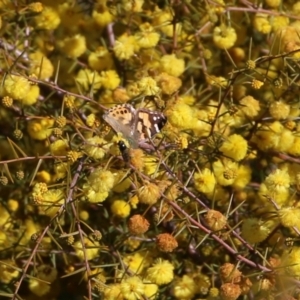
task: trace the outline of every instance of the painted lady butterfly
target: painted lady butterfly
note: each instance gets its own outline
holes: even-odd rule
[[[127,139],[133,148],[137,148],[139,145],[139,143],[153,137],[157,133],[161,130],[166,123],[167,120],[163,113],[157,111],[153,111],[143,108],[138,109],[134,109],[131,105],[127,104],[121,104],[123,105],[118,105],[108,110],[103,116],[104,120],[117,132],[122,133],[123,137]]]

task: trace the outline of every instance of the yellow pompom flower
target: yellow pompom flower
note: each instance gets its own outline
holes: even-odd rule
[[[137,170],[142,171],[144,169],[145,165],[145,156],[144,152],[140,149],[132,149],[131,154],[131,163]]]
[[[267,187],[265,183],[262,183],[259,188],[259,193],[258,191],[259,198],[263,204],[269,207],[271,206],[269,199],[270,198],[280,207],[287,204],[288,201],[290,197],[290,194],[289,189],[282,189],[279,191],[275,193],[273,192],[275,191],[270,191]]]
[[[113,174],[109,171],[101,168],[97,168],[90,174],[87,180],[88,182],[83,185],[83,189],[88,200],[88,201],[93,203],[102,202],[107,198],[114,184],[115,179]]]
[[[105,27],[106,26],[114,20],[114,16],[110,13],[108,9],[106,8],[107,9],[102,12],[99,12],[95,10],[93,12],[92,16],[95,21],[95,23],[101,27]]]
[[[56,29],[59,25],[61,21],[58,13],[55,9],[51,7],[45,6],[40,14],[39,14],[34,18],[37,26],[37,28],[47,30],[52,30]]]
[[[124,299],[122,295],[121,294],[121,284],[109,284],[111,285],[106,285],[104,290],[103,292],[104,300],[122,300]]]
[[[157,184],[154,184],[150,182],[145,182],[143,186],[137,191],[137,195],[139,199],[139,202],[142,203],[150,205],[152,205],[156,203],[160,197],[160,190]]]
[[[9,199],[7,202],[7,207],[10,212],[16,212],[19,208],[19,202],[17,200],[13,199]],[[1,237],[0,239],[0,245],[1,243]]]
[[[295,136],[292,131],[284,127],[280,135],[280,140],[278,145],[276,149],[275,150],[282,152],[287,152],[291,149],[293,145],[295,140]]]
[[[94,70],[99,71],[113,69],[114,65],[112,54],[109,52],[107,48],[103,47],[98,47],[95,51],[90,53],[88,57],[88,63],[90,68]]]
[[[249,183],[251,179],[252,173],[252,169],[247,165],[240,165],[237,171],[237,175],[232,185],[235,189],[239,190],[243,190]]]
[[[137,253],[126,255],[128,256],[124,257],[123,261],[126,266],[126,268],[135,274],[139,274],[143,272],[144,269],[148,267],[149,263],[146,256],[138,252],[135,252]]]
[[[39,86],[35,85],[31,85],[29,90],[25,97],[22,100],[22,104],[25,105],[29,106],[35,104],[38,100],[38,98],[40,94],[40,90]]]
[[[278,30],[283,28],[289,25],[290,19],[288,17],[284,16],[273,16],[272,20],[271,21],[272,29],[275,33]]]
[[[248,146],[247,141],[240,135],[234,134],[230,136],[226,138],[226,139],[222,145],[219,150],[226,156],[231,158],[236,161],[240,161],[240,160],[244,159],[247,153],[247,148]]]
[[[132,98],[139,96],[141,92],[138,86],[137,82],[132,82],[126,86],[126,92],[129,97]]]
[[[179,37],[180,36],[182,28],[182,24],[180,23],[176,23],[175,29],[172,23],[174,14],[171,10],[160,10],[162,11],[155,12],[152,23],[153,26],[156,27],[168,37],[172,37],[174,34],[175,31]]]
[[[13,240],[10,239],[7,234],[6,230],[3,228],[1,229],[0,230],[0,249],[1,251],[6,249],[12,246]],[[0,277],[0,283],[1,281],[1,280],[5,280],[1,275]],[[1,269],[1,260],[0,262],[0,271]],[[4,274],[2,273],[1,273],[2,275]],[[9,210],[9,207],[8,208]]]
[[[114,173],[115,177],[115,186],[113,187],[113,191],[117,193],[122,193],[128,189],[130,187],[132,183],[130,177],[126,176],[128,175],[127,173],[122,171],[119,171]]]
[[[241,234],[244,239],[251,244],[253,244],[261,242],[265,240],[271,232],[271,231],[273,227],[273,222],[263,221],[257,218],[248,218],[250,219],[245,219],[242,225],[242,227]]]
[[[300,277],[300,247],[293,246],[290,250],[290,248],[285,251],[282,257],[282,267],[287,270],[290,275],[298,277],[299,275]]]
[[[35,276],[30,276],[28,285],[31,292],[37,296],[41,297],[45,295],[50,292],[51,288],[51,283],[55,281],[57,278],[58,273],[56,269],[48,265],[41,265],[36,268],[36,272]]]
[[[100,73],[102,86],[107,89],[113,90],[117,88],[120,84],[121,80],[119,76],[115,70],[109,70],[107,71],[103,71]]]
[[[247,117],[252,119],[257,116],[260,110],[260,102],[252,97],[253,96],[245,96],[239,102],[241,106],[240,107],[241,112],[247,116]]]
[[[182,103],[178,103],[170,107],[165,111],[165,115],[167,116],[169,122],[175,127],[181,130],[192,129],[194,128],[196,119],[195,116],[195,111],[191,107],[186,104]]]
[[[282,2],[280,1],[282,0],[267,0],[263,1],[270,7],[272,8],[276,8],[280,6]]]
[[[235,29],[231,27],[228,27],[224,24],[220,25],[222,26],[217,26],[214,28],[213,37],[214,44],[219,48],[222,49],[228,49],[234,46],[235,43],[237,39],[237,35]]]
[[[297,1],[297,2],[293,4],[292,8],[292,12],[297,15],[299,15],[300,13],[300,1]],[[271,1],[279,1],[281,4],[281,0],[268,0]]]
[[[172,76],[178,77],[183,74],[183,73],[185,69],[185,63],[183,59],[181,59],[177,58],[175,54],[172,54],[168,55],[163,55],[160,61],[160,65],[163,71],[167,73]]]
[[[135,209],[137,208],[139,203],[139,199],[138,199],[137,195],[135,195],[129,199],[129,202],[132,208]]]
[[[79,218],[84,221],[88,221],[90,217],[89,212],[85,210],[81,210],[79,214]]]
[[[100,89],[102,83],[102,79],[98,72],[87,69],[80,69],[75,78],[75,79],[81,86],[85,91],[88,91],[92,86],[94,93]]]
[[[44,193],[43,192],[42,199],[43,199],[41,203],[40,202],[39,210],[40,214],[46,215],[50,217],[54,217],[61,207],[64,202],[66,197],[65,193],[63,189],[51,189]]]
[[[296,185],[300,186],[300,166],[298,163],[294,163],[288,162],[280,165],[280,169],[286,170],[289,174],[290,178],[290,184],[293,185],[297,184]]]
[[[0,263],[0,274],[1,274],[0,278],[0,282],[3,284],[9,284],[10,282],[18,277],[19,277],[19,272],[15,262],[11,260],[1,260]]]
[[[213,193],[214,189],[215,189],[216,181],[214,174],[212,173],[210,169],[206,168],[200,172],[195,172],[194,175],[194,183],[197,190],[205,194],[209,194]]]
[[[149,280],[153,283],[157,284],[158,286],[170,283],[173,280],[174,276],[174,266],[169,261],[165,260],[163,260],[159,258],[160,259],[157,259],[153,266],[148,268],[146,272],[147,276],[146,275],[147,280]]]
[[[85,12],[85,8],[80,8],[76,5],[67,1],[58,1],[57,4],[53,5],[54,3],[50,1],[45,1],[52,4],[50,5],[54,7],[58,10],[60,16],[61,22],[61,26],[63,29],[63,34],[61,34],[65,36],[68,34],[80,32],[81,28],[80,29],[78,28],[82,25],[83,27],[85,23],[82,21],[83,17],[83,13]]]
[[[84,152],[91,158],[98,160],[102,159],[108,151],[111,144],[107,143],[104,139],[98,136],[93,136],[95,137],[88,138],[83,148]]]
[[[151,175],[154,179],[155,176],[153,175],[158,175],[157,171],[158,169],[158,163],[159,163],[156,157],[148,155],[145,157],[144,158],[144,173],[149,176]]]
[[[123,299],[132,300],[138,300],[143,298],[144,292],[144,285],[141,279],[137,276],[133,276],[122,280],[120,288],[121,290],[121,295],[125,298]]]
[[[48,189],[47,184],[43,182],[37,182],[33,187],[33,188],[32,192],[34,193],[41,194],[45,193]]]
[[[54,168],[55,176],[54,175],[53,181],[65,178],[67,175],[70,167],[68,163],[64,162],[60,163],[58,163],[54,164]]]
[[[157,299],[158,289],[158,285],[151,283],[147,281],[143,281],[144,285],[144,293],[147,298],[151,300],[153,300]]]
[[[256,14],[253,20],[253,25],[256,30],[261,33],[266,34],[270,33],[272,28],[271,24],[270,23],[267,15],[263,14]]]
[[[264,203],[268,204],[269,202],[268,197],[271,197],[277,204],[279,206],[285,205],[288,200],[290,196],[289,188],[290,186],[290,178],[288,172],[284,170],[277,169],[276,171],[270,174],[260,186],[259,191],[259,196],[263,203]]]
[[[36,174],[36,178],[39,182],[43,182],[47,184],[51,182],[51,175],[48,171],[44,170],[41,171]]]
[[[138,86],[139,92],[145,96],[149,96],[156,95],[160,92],[160,88],[157,85],[156,81],[152,78],[148,76],[149,77],[144,77],[140,80],[139,80],[137,84]]]
[[[124,34],[116,40],[113,50],[116,56],[119,60],[127,60],[132,57],[139,48],[139,47],[136,42],[136,40],[134,36],[129,36],[126,34]]]
[[[197,288],[196,286],[196,282],[195,284],[194,279],[187,275],[183,275],[183,277],[181,278],[176,279],[174,283],[173,294],[174,295],[176,299],[192,299],[196,293]]]
[[[276,169],[275,172],[274,172],[267,176],[264,182],[264,183],[268,189],[270,191],[275,193],[283,191],[288,190],[290,186],[290,178],[288,173],[286,170]]]
[[[216,210],[211,209],[209,210],[208,210],[206,215],[205,216],[205,221],[209,229],[210,229],[213,231],[219,231],[225,228],[227,224],[227,218],[221,212]]]
[[[299,219],[300,213],[300,208],[298,207],[283,207],[278,210],[278,216],[282,225],[289,228],[292,227],[297,227],[299,231],[300,227],[300,217]]]
[[[125,201],[123,200],[116,200],[112,203],[111,208],[111,210],[114,216],[121,218],[125,218],[129,216],[131,209],[130,205]]]
[[[41,52],[34,52],[29,55],[30,61],[30,73],[33,74],[37,74],[40,80],[46,80],[48,79],[53,75],[54,69],[54,68],[50,60]]]
[[[57,140],[50,144],[50,151],[52,155],[57,156],[63,156],[67,155],[67,154],[70,149],[69,150],[69,145],[67,141],[68,140]]]
[[[163,94],[171,95],[181,88],[182,83],[181,79],[170,75],[164,72],[163,72],[156,76],[155,79],[158,85],[161,89]],[[186,100],[182,100],[187,104],[190,105],[194,103],[187,103],[187,101]]]
[[[0,205],[0,226],[3,226],[5,228],[6,226],[4,225],[8,222],[10,215],[9,217],[9,212],[7,210],[4,206]]]
[[[227,79],[221,76],[216,76],[207,74],[206,76],[206,80],[208,84],[214,86],[222,88],[226,88],[228,84],[228,83]]]
[[[143,4],[144,4],[144,0],[136,0],[134,1],[122,0],[122,9],[123,9],[127,12],[136,13],[138,12],[142,12]]]
[[[295,136],[292,144],[287,150],[288,153],[295,156],[300,156],[300,137],[296,136]]]
[[[160,37],[159,33],[155,32],[153,27],[148,23],[144,23],[139,26],[140,30],[140,32],[137,32],[135,35],[136,40],[139,47],[144,48],[151,48],[156,46],[160,38]]]
[[[280,136],[284,128],[284,127],[280,122],[276,121],[272,123],[264,125],[258,130],[252,140],[257,146],[259,149],[265,151],[271,149],[277,149],[278,146],[280,142]]]
[[[247,58],[245,49],[244,49],[241,47],[232,47],[229,51],[230,55],[235,63],[237,65],[244,62]]]
[[[23,235],[22,233],[22,237],[19,243],[20,246],[28,246],[28,242],[32,240],[31,239],[32,235],[36,233],[41,229],[40,226],[31,219],[27,219],[24,221],[25,231]],[[0,219],[1,221],[1,217],[0,215]]]
[[[72,245],[75,251],[78,258],[82,261],[84,261],[85,258],[83,248],[85,249],[86,258],[87,260],[91,260],[99,256],[99,248],[100,246],[98,241],[93,241],[90,239],[86,237],[83,237],[84,246],[80,240],[75,242],[73,245]]]
[[[104,290],[103,292],[104,300],[122,300],[124,299],[122,295],[121,294],[121,284],[109,284],[111,285],[106,285]]]
[[[62,41],[59,44],[59,46],[62,52],[67,56],[71,58],[76,58],[80,56],[85,53],[86,49],[86,40],[84,36],[79,34],[76,35],[71,37],[67,37]]]
[[[213,163],[213,171],[217,181],[221,186],[225,186],[232,185],[237,177],[238,175],[238,168],[239,168],[237,163],[232,161],[228,159],[225,159],[221,160],[217,160],[217,161]]]
[[[287,104],[281,101],[275,101],[271,103],[269,109],[270,114],[274,119],[278,120],[282,119],[286,119],[289,115],[290,111],[290,105]]]
[[[31,86],[30,87],[30,82],[25,78],[20,76],[14,75],[8,75],[5,79],[3,87],[5,97],[6,96],[8,96],[16,100],[22,100],[26,97],[30,90]]]
[[[134,251],[138,249],[136,248],[139,248],[141,244],[141,241],[131,238],[127,238],[129,239],[125,240],[124,245],[128,251]]]
[[[48,138],[52,133],[53,129],[54,121],[53,119],[45,118],[41,119],[38,119],[30,120],[27,125],[27,131],[31,138],[38,140],[44,140]]]
[[[88,115],[87,114],[85,122],[87,126],[91,127],[91,128],[95,126],[96,127],[97,127],[97,123],[100,122],[96,119],[96,115],[93,113],[92,113]]]

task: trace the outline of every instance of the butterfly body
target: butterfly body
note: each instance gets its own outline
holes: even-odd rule
[[[108,110],[103,116],[104,120],[117,132],[121,132],[124,137],[129,141],[132,147],[137,148],[139,143],[153,137],[155,134],[159,132],[166,123],[167,120],[163,113],[156,111],[152,111],[148,109],[142,108],[136,110],[129,104],[121,104],[123,105],[118,105]]]
[[[120,140],[118,143],[119,149],[122,155],[123,159],[126,163],[129,163],[130,161],[130,152],[129,148],[125,145],[124,141]]]

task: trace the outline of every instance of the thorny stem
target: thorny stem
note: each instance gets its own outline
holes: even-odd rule
[[[73,194],[75,190],[77,181],[78,181],[80,174],[83,168],[83,159],[81,159],[80,163],[79,163],[72,181],[70,185],[70,188],[65,202],[59,209],[55,216],[51,219],[49,223],[44,229],[39,236],[33,249],[23,269],[22,273],[15,290],[13,295],[12,300],[18,299],[17,295],[23,281],[27,273],[29,267],[33,259],[37,252],[37,250],[41,242],[46,234],[50,228],[50,227],[55,220],[57,218],[62,214],[65,209],[67,204],[71,202],[73,198]],[[91,290],[90,279],[88,279],[89,281],[89,299],[93,299],[91,297]],[[82,232],[80,236],[81,238],[83,250],[85,250],[83,240],[82,237]],[[84,252],[85,261],[87,262],[86,255],[85,251]],[[91,271],[88,268],[87,266],[87,270],[87,271]],[[80,229],[80,225],[78,228]]]

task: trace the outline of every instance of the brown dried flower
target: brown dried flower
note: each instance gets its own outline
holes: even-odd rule
[[[175,238],[171,235],[167,233],[163,233],[165,234],[159,234],[157,237],[156,242],[159,249],[160,250],[164,252],[171,252],[176,248],[178,247],[178,244]]]
[[[148,229],[150,224],[149,223],[142,215],[136,214],[137,215],[133,215],[128,221],[128,226],[129,230],[132,234],[137,235],[145,233]]]

